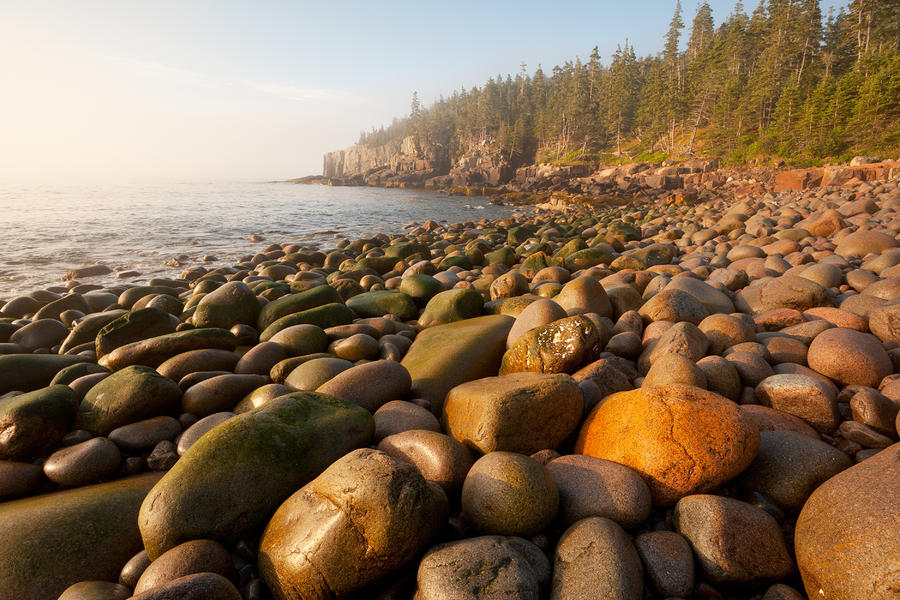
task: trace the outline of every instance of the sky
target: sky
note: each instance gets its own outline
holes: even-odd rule
[[[0,183],[268,181],[321,173],[323,153],[354,144],[361,132],[407,114],[414,90],[425,105],[459,87],[480,86],[489,76],[518,72],[523,61],[531,74],[540,62],[545,70],[579,56],[585,59],[595,45],[605,61],[627,37],[639,55],[658,53],[675,7],[675,0],[569,0],[561,11],[552,2],[524,0],[396,1],[358,1],[102,0],[0,0]],[[710,0],[717,25],[732,11],[733,0]],[[697,6],[692,0],[685,0],[685,39]]]

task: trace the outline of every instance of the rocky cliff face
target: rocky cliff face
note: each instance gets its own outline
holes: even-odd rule
[[[446,145],[409,136],[398,141],[379,146],[353,145],[344,150],[327,153],[324,157],[323,176],[335,183],[382,185],[394,183],[422,184],[425,180],[447,173],[450,169],[450,162]]]

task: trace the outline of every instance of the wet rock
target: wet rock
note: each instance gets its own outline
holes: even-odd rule
[[[229,580],[215,573],[198,573],[179,578],[149,591],[133,596],[131,600],[241,600],[241,595]]]
[[[108,477],[116,472],[121,462],[121,454],[117,446],[107,438],[99,437],[81,443],[58,450],[49,456],[43,466],[44,472],[48,479],[62,486],[73,487],[84,485]]]
[[[752,462],[759,445],[759,432],[734,403],[717,394],[689,386],[674,384],[619,393],[605,399],[586,419],[576,442],[575,452],[624,464],[639,472],[650,487],[654,505],[667,507],[686,495],[715,489],[741,472]]]
[[[602,344],[600,333],[592,321],[582,316],[572,316],[531,330],[522,335],[504,355],[500,369],[500,376],[518,372],[561,373],[573,372],[583,364],[592,360],[600,353]]]
[[[445,430],[452,437],[484,454],[498,450],[528,454],[547,448],[557,448],[579,424],[582,415],[583,397],[577,384],[570,376],[563,374],[515,373],[510,375],[480,379],[462,384],[450,390],[444,405],[442,418]]]
[[[797,521],[795,533],[795,547],[798,567],[808,596],[822,598],[859,598],[886,599],[894,597],[900,582],[900,531],[895,525],[900,516],[900,507],[896,500],[900,494],[900,444],[895,444],[870,458],[836,475],[817,488],[807,501]],[[848,511],[846,503],[850,497],[854,504]]]
[[[462,488],[462,511],[464,519],[478,531],[491,534],[531,536],[547,528],[556,515],[559,503],[559,494],[552,477],[540,463],[524,455],[507,452],[492,452],[479,459],[469,471]]]
[[[0,356],[0,372],[3,376],[0,380],[0,396],[12,391],[29,392],[49,385],[56,375],[64,369],[78,363],[90,364],[88,358],[81,356],[46,354],[9,354]]]
[[[229,411],[235,408],[239,401],[254,390],[268,382],[268,377],[260,375],[244,374],[227,374],[216,376],[191,386],[184,392],[181,405],[183,411],[200,417],[204,417],[218,412]]]
[[[317,596],[342,597],[361,590],[396,571],[426,549],[434,540],[448,512],[446,496],[440,487],[426,482],[414,467],[376,450],[359,449],[341,458],[284,502],[270,519],[260,542],[259,564],[262,576],[278,598],[295,599]]]
[[[731,498],[701,494],[683,497],[676,506],[674,516],[677,529],[690,543],[705,575],[713,582],[750,582],[769,579],[779,579],[792,572],[794,565],[778,522],[763,509]]]
[[[29,460],[42,455],[58,445],[74,420],[78,404],[75,392],[67,386],[55,385],[49,387],[0,400],[0,460]]]
[[[181,353],[199,349],[216,349],[233,351],[237,344],[237,338],[227,330],[215,328],[202,328],[182,331],[147,339],[120,346],[100,359],[99,364],[115,371],[133,365],[158,366],[171,357]]]
[[[176,383],[170,379],[162,376],[150,367],[132,365],[107,377],[93,387],[86,395],[79,408],[75,423],[75,428],[88,430],[96,435],[106,435],[118,427],[146,419],[172,413],[178,408],[182,397],[182,392]]]
[[[109,435],[109,439],[123,450],[134,451],[152,447],[162,440],[171,440],[182,431],[180,423],[171,416],[160,416],[127,425],[114,429]]]
[[[293,389],[303,391],[313,391],[342,372],[354,366],[352,362],[334,357],[324,357],[303,362],[291,371],[284,381],[285,385]]]
[[[198,420],[187,428],[178,440],[177,449],[178,456],[184,455],[190,447],[198,441],[201,437],[214,428],[236,415],[228,411],[213,414]]]
[[[596,597],[620,600],[641,600],[643,596],[643,575],[641,561],[628,535],[613,521],[600,517],[592,517],[578,522],[565,531],[556,548],[552,586],[550,598],[554,600],[563,600]]]
[[[220,544],[212,540],[199,539],[183,543],[162,554],[145,569],[134,587],[134,594],[138,595],[188,575],[199,573],[215,573],[233,582],[237,580],[237,574],[230,553]]]
[[[389,436],[412,430],[425,430],[437,432],[441,432],[441,425],[435,416],[428,410],[414,403],[401,400],[393,400],[384,404],[374,413],[375,429],[374,441],[377,443]]]

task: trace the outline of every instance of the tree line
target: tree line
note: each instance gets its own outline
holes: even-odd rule
[[[506,154],[510,162],[599,160],[608,162],[716,155],[730,165],[782,157],[794,164],[816,164],[824,160],[844,160],[855,154],[895,155],[900,147],[900,0],[855,0],[824,15],[818,0],[764,0],[749,14],[739,0],[718,28],[707,0],[701,0],[688,30],[679,0],[659,54],[639,56],[627,39],[604,61],[595,47],[586,60],[577,58],[547,72],[540,66],[530,75],[524,62],[519,73],[489,78],[484,86],[458,90],[425,108],[414,92],[410,114],[386,127],[361,133],[359,142],[376,146],[410,135],[448,146],[452,157],[481,141]]]

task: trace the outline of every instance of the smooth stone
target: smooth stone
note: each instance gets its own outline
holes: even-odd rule
[[[88,358],[81,356],[50,354],[8,354],[0,356],[0,372],[3,376],[0,380],[0,397],[12,391],[30,392],[50,385],[55,376],[64,369],[78,363],[91,364]]]
[[[475,530],[489,534],[531,536],[545,530],[556,516],[559,503],[559,493],[551,475],[541,464],[525,455],[508,452],[492,452],[477,460],[467,474],[462,490],[462,516]]]
[[[641,386],[653,387],[651,386],[674,384],[684,384],[706,389],[708,384],[705,372],[693,361],[680,354],[664,354],[653,362]]]
[[[633,543],[640,557],[647,580],[653,590],[662,598],[689,598],[694,588],[694,557],[690,546],[685,537],[674,531],[652,531],[639,534]]]
[[[559,293],[552,299],[570,316],[578,314],[593,313],[606,317],[612,317],[614,313],[610,299],[602,285],[595,278],[585,275],[574,278],[564,285]]]
[[[563,524],[568,526],[588,517],[604,517],[612,520],[625,528],[632,529],[645,522],[650,515],[651,499],[649,488],[637,472],[619,463],[583,455],[566,455],[549,461],[545,466],[556,483],[560,496],[559,516]]]
[[[875,309],[869,313],[868,326],[872,333],[876,336],[883,342],[891,342],[900,343],[900,304],[896,303],[891,303]]]
[[[242,600],[240,593],[229,580],[215,573],[198,573],[182,577],[140,594],[133,596],[131,600]]]
[[[747,287],[736,294],[735,306],[741,313],[759,314],[773,309],[790,308],[802,311],[819,306],[832,306],[832,300],[826,288],[812,281],[798,276],[786,275]]]
[[[705,305],[692,295],[684,291],[676,289],[665,289],[646,301],[640,308],[638,312],[646,323],[658,321],[666,321],[675,323],[682,322],[687,322],[697,325],[710,314]]]
[[[269,380],[267,376],[247,374],[227,374],[214,377],[193,385],[184,392],[181,405],[183,411],[200,417],[204,417],[218,412],[231,411],[247,395],[261,386],[267,384]]]
[[[389,576],[426,550],[437,536],[448,512],[447,498],[441,487],[427,482],[413,466],[379,451],[365,448],[353,451],[335,462],[284,502],[275,512],[265,529],[259,544],[259,570],[276,597],[291,600],[314,597],[343,597],[366,589],[372,584]]]
[[[273,336],[284,329],[301,324],[308,324],[316,326],[323,330],[336,326],[349,324],[358,316],[342,302],[333,302],[298,312],[289,314],[280,318],[261,331],[259,341],[270,341]]]
[[[754,353],[742,351],[737,351],[726,354],[725,359],[736,369],[743,384],[749,387],[755,387],[759,385],[767,378],[775,374],[773,369],[766,359]]]
[[[787,547],[781,528],[775,518],[761,508],[735,499],[718,496],[701,494],[683,497],[675,507],[674,518],[677,531],[688,540],[706,577],[713,582],[745,583],[771,579],[781,579],[793,571],[794,564]]]
[[[285,379],[284,384],[293,389],[301,391],[314,391],[340,373],[354,367],[352,362],[334,357],[323,357],[304,362],[291,371]]]
[[[681,354],[691,360],[697,362],[706,355],[709,345],[707,338],[694,324],[682,322],[667,327],[665,331],[654,341],[645,340],[644,349],[638,359],[638,368],[643,373],[647,373],[654,362],[661,356],[667,354]],[[652,328],[657,322],[647,328],[644,334],[653,333]]]
[[[283,348],[287,356],[301,356],[325,351],[329,344],[329,339],[323,328],[313,324],[305,323],[290,326],[280,330],[269,338],[266,343],[276,343]]]
[[[328,347],[328,351],[340,358],[354,362],[362,360],[373,360],[379,356],[380,350],[378,340],[366,334],[356,334],[349,337],[332,342]]]
[[[871,427],[880,433],[887,435],[896,435],[895,422],[900,412],[900,403],[889,399],[878,391],[871,388],[863,388],[853,395],[849,403],[853,420]]]
[[[444,400],[450,389],[464,382],[496,375],[503,357],[507,337],[514,320],[506,315],[490,315],[429,328],[419,333],[401,363],[408,371],[412,380],[410,395],[429,401],[435,415],[442,414]]]
[[[738,478],[739,485],[746,490],[759,492],[785,510],[794,513],[798,512],[811,493],[820,485],[838,473],[850,467],[853,463],[846,454],[824,442],[791,431],[762,431],[760,435],[760,448],[753,462]]]
[[[395,290],[377,290],[356,295],[346,301],[346,306],[360,317],[380,317],[388,314],[392,314],[403,320],[416,318],[417,310],[412,298],[402,292]]]
[[[393,457],[414,465],[427,481],[437,484],[448,492],[459,490],[462,486],[468,472],[474,461],[471,452],[459,442],[439,431],[421,430],[409,430],[386,437],[378,443],[377,449]]]
[[[495,598],[515,598],[519,600],[540,600],[542,591],[551,580],[551,564],[543,552],[534,544],[520,537],[480,536],[438,545],[430,549],[421,560],[418,568],[415,600],[491,600]]]
[[[643,600],[643,571],[640,558],[630,538],[618,524],[611,520],[601,517],[592,517],[580,521],[569,527],[560,539],[555,552],[553,578],[550,596],[551,600],[575,600],[583,598],[600,598],[612,600]]]
[[[839,426],[837,434],[847,440],[858,443],[865,448],[885,448],[891,445],[894,441],[889,437],[881,434],[866,425],[852,421],[845,421]]]
[[[481,379],[464,383],[450,390],[444,404],[442,419],[444,428],[448,435],[483,454],[496,451],[518,452],[522,454],[530,454],[543,449],[555,449],[573,432],[580,422],[584,403],[581,391],[574,379],[566,374],[514,373],[504,376]]]
[[[394,361],[382,360],[354,366],[341,372],[317,388],[317,392],[330,395],[359,405],[373,413],[388,401],[405,397],[410,390],[412,381],[409,373],[403,365]]]
[[[58,450],[49,456],[43,466],[44,472],[48,479],[62,486],[73,487],[84,485],[108,477],[116,472],[121,462],[122,457],[118,448],[111,440],[101,437],[97,437],[81,443]]]
[[[156,370],[160,374],[178,382],[191,373],[215,371],[232,371],[240,361],[240,356],[234,352],[226,350],[206,349],[190,351],[175,355],[162,363]]]
[[[188,427],[178,439],[177,452],[179,456],[183,456],[191,446],[197,442],[201,437],[214,428],[235,416],[235,413],[226,411],[212,414],[197,421]]]
[[[895,444],[866,460],[836,475],[817,488],[806,502],[797,521],[794,539],[798,567],[808,596],[812,598],[865,598],[875,600],[895,599],[900,585],[900,530],[896,525],[900,517],[900,444]]]
[[[0,503],[0,537],[4,542],[0,547],[0,589],[7,598],[21,600],[44,600],[57,597],[70,585],[83,580],[116,581],[122,565],[142,548],[137,522],[137,514],[142,500],[159,478],[158,474],[147,474],[101,484]]]
[[[719,356],[708,356],[697,361],[696,365],[706,377],[707,389],[723,396],[733,401],[738,401],[742,391],[742,383],[737,370],[729,361]]]
[[[432,297],[426,305],[423,313],[418,320],[419,327],[424,329],[435,326],[477,317],[481,314],[484,303],[484,299],[480,293],[474,289],[460,288],[455,288],[438,293]]]
[[[863,257],[869,254],[880,254],[886,250],[896,247],[897,243],[894,237],[878,231],[857,231],[841,239],[834,251],[837,255],[845,257],[852,256],[856,256]]]
[[[759,445],[758,429],[740,410],[736,404],[717,394],[689,386],[673,384],[618,393],[607,398],[592,411],[583,424],[575,446],[575,452],[614,461],[632,468],[642,476],[650,488],[654,506],[670,506],[686,495],[713,490],[743,471],[753,460]]]
[[[821,433],[831,433],[836,429],[840,421],[840,416],[834,391],[815,377],[801,374],[775,374],[761,381],[756,388],[756,397],[762,405],[799,417]]]
[[[155,308],[144,308],[138,310],[127,312],[106,324],[98,331],[95,337],[97,356],[101,357],[122,346],[141,340],[172,333],[174,332],[179,322],[178,318],[162,310]]]
[[[290,393],[295,390],[285,385],[269,383],[261,386],[253,390],[240,400],[233,410],[236,415],[259,407],[263,405],[267,402],[277,397]]]
[[[87,430],[97,435],[108,435],[112,430],[121,426],[157,416],[174,413],[179,406],[182,396],[181,390],[174,381],[157,373],[154,369],[144,366],[130,366],[114,373],[97,384],[88,392],[79,406],[74,428]]]
[[[200,328],[186,330],[141,340],[118,347],[100,358],[98,363],[114,371],[133,365],[156,367],[175,355],[197,349],[213,349],[233,351],[237,345],[237,338],[228,330],[217,328]]]
[[[131,597],[131,590],[127,587],[117,583],[102,581],[81,581],[70,586],[64,590],[57,600],[126,600]]]
[[[118,582],[132,590],[133,590],[141,576],[151,562],[145,551],[141,550],[125,563],[119,575]]]
[[[151,559],[187,540],[202,538],[231,543],[265,523],[277,506],[293,492],[314,478],[332,462],[352,449],[368,445],[375,427],[371,415],[356,405],[319,394],[299,392],[277,398],[257,409],[231,418],[200,438],[167,473],[143,503],[138,520],[145,547]]]
[[[304,291],[289,294],[268,303],[261,309],[257,323],[257,328],[260,333],[280,319],[284,317],[333,303],[339,303],[343,301],[337,290],[328,285],[320,285]]]
[[[78,402],[75,392],[66,385],[53,385],[49,387],[11,397],[0,399],[0,460],[28,460],[42,456],[57,446],[70,429],[76,414]]]
[[[40,348],[45,348],[49,349],[63,341],[69,332],[65,324],[56,319],[38,319],[19,329],[11,335],[9,341],[22,347],[24,351],[29,353]]]
[[[440,423],[431,411],[411,402],[400,400],[392,400],[381,406],[374,414],[375,427],[374,442],[379,443],[387,437],[407,431],[416,430],[425,430],[437,432],[442,432]]]
[[[760,431],[787,431],[799,434],[815,440],[819,440],[822,438],[815,429],[805,421],[789,413],[762,405],[748,404],[740,406],[741,411],[753,422]]]
[[[193,324],[197,327],[216,327],[228,329],[237,324],[256,325],[261,309],[260,305],[253,290],[243,282],[233,281],[222,285],[215,290],[203,296],[197,305],[192,317]]]
[[[744,320],[729,314],[712,314],[699,323],[698,327],[705,335],[709,343],[709,353],[716,355],[722,355],[725,350],[739,343],[756,341],[756,331]]]
[[[231,556],[226,548],[216,541],[201,539],[183,543],[162,554],[145,569],[134,587],[134,596],[171,582],[181,577],[198,573],[215,573],[224,577],[233,582],[237,581],[237,573]]]
[[[27,495],[39,488],[44,479],[42,468],[36,464],[4,460],[0,460],[0,502]]]
[[[668,290],[679,290],[691,295],[705,307],[710,315],[721,313],[727,314],[735,311],[734,304],[726,294],[701,280],[689,277],[678,277],[672,279],[665,289]]]
[[[823,332],[814,339],[809,347],[808,360],[809,366],[814,370],[828,377],[840,385],[857,384],[876,388],[882,379],[893,372],[891,360],[881,343],[874,336],[851,329],[841,328],[834,328]]]
[[[526,332],[537,327],[542,326],[567,317],[566,311],[554,301],[549,299],[540,299],[530,304],[518,315],[509,332],[507,339],[506,347],[509,348]]]
[[[152,447],[162,440],[171,440],[182,431],[181,425],[175,418],[168,416],[160,416],[127,425],[114,429],[108,436],[118,447],[124,450],[134,451]]]

